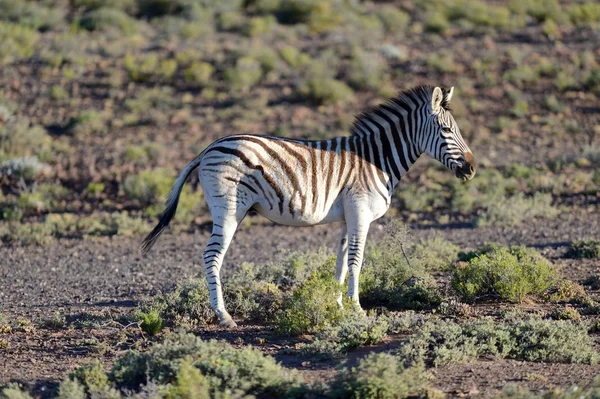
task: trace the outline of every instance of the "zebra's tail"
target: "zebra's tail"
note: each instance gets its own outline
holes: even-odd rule
[[[165,203],[166,207],[158,223],[154,228],[146,237],[141,244],[141,248],[142,254],[146,254],[152,247],[166,228],[171,220],[175,215],[180,195],[183,187],[190,174],[198,167],[205,152],[204,150],[199,155],[186,166],[178,177],[169,193]]]

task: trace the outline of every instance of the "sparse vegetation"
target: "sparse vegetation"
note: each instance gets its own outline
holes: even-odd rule
[[[589,240],[585,240],[572,243],[572,244],[567,253],[566,256],[574,258],[600,258],[600,241],[591,239]]]
[[[563,320],[559,321],[545,320],[533,317],[514,321],[496,323],[489,319],[461,324],[449,321],[436,321],[425,324],[415,335],[409,337],[397,353],[406,364],[442,366],[452,362],[464,362],[479,357],[509,358],[528,361],[574,363],[595,363],[599,357],[593,347],[592,339],[582,325]]]

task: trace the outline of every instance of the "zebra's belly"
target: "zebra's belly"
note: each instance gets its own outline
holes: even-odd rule
[[[336,222],[344,220],[344,214],[343,205],[341,199],[337,199],[328,209],[324,209],[316,212],[311,212],[307,210],[303,212],[297,210],[291,213],[287,209],[285,213],[280,213],[278,209],[272,209],[266,204],[258,203],[253,207],[256,211],[273,222],[285,225],[296,226],[309,226]]]

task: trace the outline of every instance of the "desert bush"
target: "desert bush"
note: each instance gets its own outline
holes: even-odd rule
[[[139,389],[140,384],[146,384],[149,380],[161,384],[175,383],[183,363],[191,362],[209,382],[211,394],[227,392],[243,395],[281,396],[300,384],[300,379],[292,372],[280,366],[272,357],[263,355],[260,351],[250,348],[236,349],[224,342],[214,341],[204,341],[191,334],[169,335],[163,342],[154,345],[146,352],[129,351],[115,362],[110,373],[110,378],[120,389],[125,387]]]
[[[561,280],[548,290],[544,295],[545,299],[551,302],[569,302],[577,300],[581,300],[587,297],[584,287],[580,285],[573,282],[569,280]]]
[[[193,362],[191,358],[185,358],[182,362],[177,374],[176,380],[169,386],[166,395],[166,399],[210,399],[210,381],[202,374],[198,368],[194,367]]]
[[[144,206],[155,204],[165,198],[169,192],[174,181],[171,172],[167,169],[162,168],[148,171],[143,171],[136,175],[128,176],[123,182],[122,187],[125,194],[128,198],[135,200]]]
[[[149,328],[154,329],[158,332],[163,325],[198,324],[205,324],[213,320],[214,314],[210,305],[209,291],[205,279],[190,279],[186,281],[178,284],[172,292],[156,296],[152,301],[141,305],[139,313],[144,318],[149,318]]]
[[[389,326],[387,317],[367,316],[358,311],[350,312],[337,324],[328,326],[317,333],[313,342],[302,348],[303,352],[311,354],[316,354],[328,357],[339,357],[349,350],[365,345],[371,345],[380,343],[386,337]]]
[[[290,45],[286,45],[279,50],[279,54],[282,59],[292,68],[297,70],[306,67],[311,61],[311,57],[307,54],[302,52],[296,48]]]
[[[158,309],[154,308],[150,308],[148,312],[139,311],[135,313],[140,323],[140,328],[146,333],[150,335],[155,335],[163,329],[164,325],[164,321],[160,315]]]
[[[572,320],[577,322],[581,321],[581,315],[578,310],[570,306],[566,306],[563,308],[558,308],[553,311],[550,315],[550,317],[556,320]]]
[[[0,162],[28,156],[35,156],[42,157],[43,160],[47,160],[53,140],[42,126],[32,125],[27,121],[9,117],[5,123],[0,124]],[[18,162],[28,163],[29,161],[36,162],[31,159],[26,158]]]
[[[483,250],[478,256],[471,258],[465,266],[457,267],[452,276],[452,287],[464,300],[473,301],[486,296],[498,297],[509,302],[521,302],[528,295],[540,295],[553,285],[557,278],[556,271],[547,260],[534,250],[523,246],[514,246],[509,248],[500,246],[491,246]]]
[[[272,31],[276,23],[276,19],[272,16],[259,16],[250,18],[242,27],[242,31],[246,36],[251,37],[256,37],[268,33]]]
[[[307,25],[312,32],[321,33],[333,30],[342,23],[343,19],[340,13],[336,10],[332,1],[304,0],[282,0],[275,14],[280,23],[285,24],[292,24],[303,23]]]
[[[448,270],[453,261],[457,260],[460,248],[454,244],[446,240],[441,235],[437,235],[429,239],[422,240],[409,248],[409,254],[417,258],[426,270],[431,271],[439,271]]]
[[[357,89],[379,89],[384,82],[386,78],[385,76],[387,68],[385,61],[381,58],[379,54],[366,52],[359,49],[357,49],[353,52],[348,71],[348,80],[351,86]]]
[[[88,364],[80,367],[72,373],[70,374],[70,378],[80,383],[85,388],[88,393],[103,391],[109,388],[109,379],[101,363],[97,360],[96,360]]]
[[[0,391],[0,398],[5,399],[33,399],[31,395],[23,389],[20,385],[16,384],[12,384],[8,383],[7,386]]]
[[[47,31],[59,26],[64,22],[64,13],[59,7],[46,7],[45,5],[22,1],[1,0],[0,3],[0,20],[8,21],[16,23],[41,31]]]
[[[575,258],[586,258],[595,259],[600,258],[600,241],[592,239],[573,242],[565,255],[568,257]]]
[[[357,366],[340,370],[332,384],[329,396],[333,398],[346,398],[350,397],[358,398],[399,399],[413,397],[426,397],[426,382],[430,377],[422,367],[415,367],[405,368],[396,356],[386,353],[370,354],[361,360]]]
[[[106,121],[106,115],[95,110],[90,109],[90,110],[81,111],[76,115],[70,118],[65,128],[66,131],[75,136],[83,136],[91,134],[100,134],[105,132],[108,128]]]
[[[326,60],[315,60],[310,66],[297,87],[297,91],[300,96],[317,104],[336,104],[345,103],[351,101],[353,96],[353,91],[344,83],[334,78],[335,72],[331,63]]]
[[[85,387],[76,380],[68,378],[61,382],[58,389],[57,399],[86,399]]]
[[[36,31],[25,26],[0,21],[0,42],[3,44],[0,47],[0,65],[4,65],[15,62],[22,59],[29,58],[34,52],[36,43],[39,39],[39,33]]]
[[[202,85],[207,85],[211,80],[214,70],[213,66],[205,62],[195,61],[184,70],[184,77],[186,81],[190,83],[194,83]]]
[[[552,195],[543,193],[536,193],[531,197],[527,197],[522,193],[517,193],[509,197],[500,198],[496,201],[486,201],[486,209],[479,214],[474,222],[475,226],[512,226],[521,224],[526,221],[536,219],[550,219],[556,217],[560,211],[556,207],[552,205]]]
[[[83,14],[79,21],[79,25],[83,28],[90,31],[104,31],[110,29],[116,29],[125,34],[134,33],[137,29],[137,22],[126,13],[118,9],[104,7],[92,9]]]
[[[402,309],[415,309],[434,308],[442,301],[434,282],[428,276],[426,269],[426,261],[422,262],[418,257],[436,256],[432,254],[418,253],[411,248],[408,253],[415,253],[410,267],[407,263],[400,244],[408,241],[409,234],[405,227],[397,222],[391,222],[386,225],[387,235],[366,253],[364,265],[360,278],[360,294],[362,299],[370,304],[384,305]],[[423,251],[423,246],[418,249]]]
[[[9,159],[0,163],[0,173],[5,176],[17,179],[34,180],[42,171],[50,169],[48,166],[38,160],[37,156],[31,156],[25,157]]]
[[[123,60],[124,66],[130,79],[137,82],[144,82],[150,80],[156,73],[159,67],[160,61],[158,55],[155,53],[150,53],[142,56],[135,56],[131,54],[126,54]]]
[[[315,333],[328,326],[337,323],[342,319],[344,312],[336,302],[341,288],[334,278],[335,261],[333,257],[329,262],[320,267],[293,292],[292,296],[284,300],[282,307],[282,311],[278,314],[277,319],[279,325],[278,332],[288,334]]]
[[[43,223],[30,223],[24,224],[17,222],[10,222],[8,223],[4,223],[0,225],[0,241],[4,242],[23,245],[40,244],[46,244],[52,240],[52,228]]]
[[[247,90],[259,82],[263,75],[262,67],[260,62],[251,57],[244,56],[237,59],[235,66],[227,69],[224,77],[234,90]]]
[[[450,321],[434,321],[426,323],[415,335],[409,337],[398,350],[397,354],[406,365],[430,365],[437,367],[454,362],[464,362],[480,357],[492,357],[541,362],[580,363],[596,363],[598,356],[593,347],[593,341],[587,332],[585,326],[565,320],[558,321],[546,320],[536,317],[531,317],[507,322],[494,323],[490,318],[461,324]]]
[[[385,6],[378,9],[377,14],[383,23],[387,35],[397,35],[404,32],[408,29],[410,21],[410,17],[408,14],[394,6]]]
[[[596,23],[600,22],[600,5],[594,2],[588,2],[581,4],[574,4],[569,6],[567,10],[571,20],[577,26]]]

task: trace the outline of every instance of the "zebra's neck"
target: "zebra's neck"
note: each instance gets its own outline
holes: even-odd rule
[[[391,181],[391,188],[393,189],[416,161],[423,152],[417,140],[418,134],[413,118],[414,110],[401,108],[395,103],[391,102],[379,106],[367,113],[362,114],[355,122],[352,131],[353,137],[365,147],[365,158],[389,176]]]

